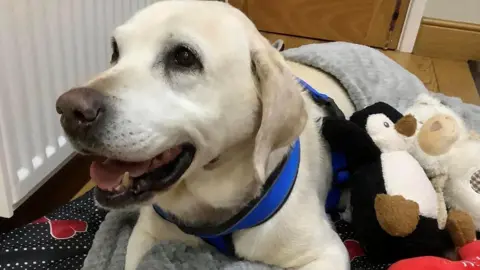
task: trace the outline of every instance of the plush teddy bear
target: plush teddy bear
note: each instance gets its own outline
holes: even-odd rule
[[[414,105],[405,112],[415,116],[419,123],[416,134],[410,142],[409,152],[420,162],[435,187],[439,201],[444,200],[449,207],[467,212],[473,218],[477,231],[480,231],[480,140],[475,132],[468,130],[462,118],[451,109],[444,105],[438,100],[426,94],[422,94],[417,99]],[[439,211],[440,228],[445,225],[447,212],[446,208]]]
[[[356,112],[351,116],[350,121],[334,119],[328,119],[324,120],[322,132],[332,151],[345,153],[347,166],[350,173],[349,183],[351,187],[352,222],[357,238],[371,259],[380,262],[391,263],[401,259],[420,256],[443,256],[446,251],[453,247],[451,239],[447,231],[439,228],[437,217],[438,211],[436,194],[429,180],[419,163],[407,152],[407,137],[415,134],[416,128],[416,119],[410,115],[405,117],[391,106],[380,102]],[[452,224],[464,224],[465,215],[458,215],[459,221],[454,216],[450,217]],[[462,230],[463,226],[454,226],[460,230],[459,234],[463,234]]]

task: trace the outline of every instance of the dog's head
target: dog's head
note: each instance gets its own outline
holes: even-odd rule
[[[209,163],[229,148],[241,142],[252,140],[255,146],[252,155],[252,164],[260,182],[264,179],[267,159],[272,150],[289,144],[302,132],[306,119],[306,114],[297,84],[288,70],[282,57],[256,29],[252,23],[239,11],[225,3],[205,1],[161,1],[144,9],[113,32],[111,67],[98,75],[80,88],[75,88],[62,95],[57,102],[57,109],[61,116],[61,124],[74,147],[80,152],[106,157],[106,162],[91,164],[91,176],[99,185],[95,196],[101,205],[112,208],[149,202],[155,193],[165,191]]]

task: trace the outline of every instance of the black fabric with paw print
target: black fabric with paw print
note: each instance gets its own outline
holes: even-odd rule
[[[95,207],[91,191],[80,198],[61,207],[53,213],[37,220],[25,226],[6,233],[0,234],[0,269],[10,270],[47,269],[70,270],[81,269],[85,258],[92,244],[95,234],[107,213]],[[338,215],[334,214],[332,216],[337,231],[348,250],[350,257],[352,270],[380,270],[387,269],[389,265],[375,263],[368,259],[360,245],[354,236],[354,231],[349,223],[340,219]]]
[[[359,242],[355,239],[354,232],[351,224],[343,220],[336,214],[332,214],[331,218],[335,225],[336,230],[344,244],[347,248],[350,258],[351,264],[351,270],[386,270],[391,265],[387,264],[377,263],[372,261],[366,256],[364,251]]]
[[[92,244],[96,231],[107,213],[95,207],[91,191],[81,197],[61,207],[54,212],[27,225],[13,230],[9,232],[0,234],[0,269],[10,270],[47,269],[60,269],[70,270],[81,269],[84,260]]]

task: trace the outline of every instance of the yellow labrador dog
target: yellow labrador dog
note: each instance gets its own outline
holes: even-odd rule
[[[81,87],[70,90],[57,100],[62,125],[71,142],[79,152],[106,157],[105,162],[94,162],[91,167],[91,176],[98,186],[95,191],[96,201],[104,207],[114,209],[139,207],[140,216],[129,241],[126,258],[126,270],[135,269],[144,254],[156,243],[163,240],[179,240],[193,246],[203,243],[200,238],[184,233],[178,226],[163,219],[152,209],[152,204],[158,205],[182,223],[192,226],[214,226],[230,219],[260,194],[267,178],[289,152],[293,143],[300,138],[300,160],[295,184],[287,199],[276,213],[260,225],[233,232],[232,239],[236,256],[286,268],[336,270],[350,269],[346,249],[330,223],[323,207],[332,177],[329,153],[325,141],[319,136],[319,125],[315,120],[326,115],[301,88],[294,78],[290,66],[304,79],[318,81],[313,85],[329,92],[349,115],[353,108],[342,88],[325,74],[296,64],[288,64],[281,55],[257,30],[251,21],[239,11],[225,3],[204,1],[162,1],[147,7],[115,30],[113,35],[111,67]]]

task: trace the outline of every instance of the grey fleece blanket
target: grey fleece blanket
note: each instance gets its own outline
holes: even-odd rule
[[[324,44],[312,44],[283,52],[287,59],[309,65],[322,70],[336,77],[346,89],[357,110],[378,101],[384,101],[403,111],[411,105],[418,94],[427,91],[423,84],[413,75],[391,60],[376,50],[363,46],[340,42]],[[164,242],[156,245],[144,258],[138,269],[250,269],[254,270],[267,269],[275,269],[272,267],[250,262],[234,260],[221,255],[208,245],[198,248],[191,248],[179,243]],[[114,211],[109,213],[97,233],[92,247],[85,261],[83,269],[110,270],[123,269],[126,250],[128,239],[137,218],[136,213],[118,212]],[[462,103],[460,99],[437,95],[443,101],[464,117],[469,126],[480,132],[480,107]]]

